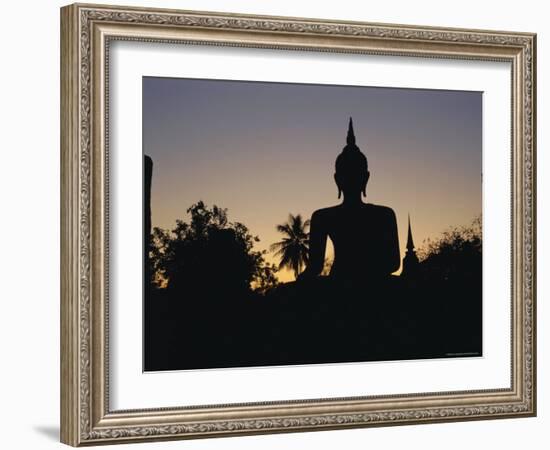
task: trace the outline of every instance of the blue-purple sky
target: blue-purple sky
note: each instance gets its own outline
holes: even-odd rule
[[[152,189],[152,226],[174,228],[176,218],[187,219],[186,209],[198,200],[228,208],[230,220],[242,222],[261,239],[257,249],[266,249],[281,237],[275,229],[275,225],[286,221],[289,213],[309,217],[315,209],[338,204],[337,190],[333,180],[335,159],[345,144],[348,119],[352,115],[358,145],[367,157],[371,174],[365,201],[392,207],[397,215],[401,252],[405,251],[407,216],[410,212],[415,245],[420,248],[425,238],[435,238],[448,227],[468,224],[482,209],[481,171],[482,167],[482,92],[476,92],[210,80],[145,77],[143,81],[143,134],[144,152],[153,158],[154,166]],[[289,273],[280,273],[281,279],[290,279]]]

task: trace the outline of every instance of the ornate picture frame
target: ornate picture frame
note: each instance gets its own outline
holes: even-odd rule
[[[233,14],[75,4],[61,8],[61,412],[61,441],[72,446],[299,431],[532,416],[536,415],[536,114],[536,35],[529,33],[440,28]],[[109,366],[109,255],[108,226],[109,147],[108,72],[110,45],[117,40],[169,43],[203,44],[217,46],[365,54],[479,61],[503,61],[511,64],[511,150],[511,173],[511,334],[510,387],[491,389],[362,396],[299,400],[245,402],[217,405],[169,407],[165,404],[153,409],[113,410],[110,406]]]

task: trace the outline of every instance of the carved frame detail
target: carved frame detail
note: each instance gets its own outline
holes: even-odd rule
[[[536,36],[532,34],[361,23],[339,23],[334,21],[86,5],[73,5],[62,8],[62,121],[62,329],[61,336],[62,366],[61,433],[63,442],[74,446],[166,438],[182,438],[396,424],[403,424],[506,417],[532,416],[536,414],[535,317],[535,198],[535,72]],[[510,389],[317,400],[116,412],[108,408],[108,342],[105,256],[108,250],[104,232],[107,219],[108,198],[105,194],[108,130],[105,81],[109,43],[114,39],[172,42],[339,52],[508,61],[512,62],[512,150],[513,172],[512,239],[513,243],[512,292],[512,385]]]

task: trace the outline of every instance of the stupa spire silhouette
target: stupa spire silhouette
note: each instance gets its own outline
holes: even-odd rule
[[[414,274],[418,270],[419,262],[418,257],[416,254],[413,239],[411,227],[410,214],[408,216],[408,231],[405,257],[403,259],[403,268],[401,276],[409,276]]]
[[[408,214],[408,232],[407,243],[406,247],[408,252],[413,252],[415,247],[414,248],[414,244],[412,235],[410,218],[410,214]]]

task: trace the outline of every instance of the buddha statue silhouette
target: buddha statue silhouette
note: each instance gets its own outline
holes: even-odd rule
[[[391,208],[363,202],[362,197],[366,197],[366,189],[370,176],[367,159],[357,146],[354,133],[352,118],[350,118],[346,145],[336,159],[334,179],[338,189],[338,199],[343,195],[343,202],[339,205],[317,210],[312,214],[310,229],[309,258],[308,266],[302,274],[301,279],[314,277],[320,274],[324,265],[327,235],[334,245],[334,260],[330,273],[331,278],[362,283],[387,278],[400,267],[400,257],[396,219],[394,212]]]

